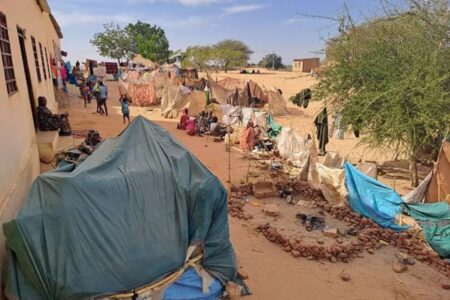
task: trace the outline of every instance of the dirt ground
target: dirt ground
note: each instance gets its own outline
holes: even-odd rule
[[[288,300],[309,299],[450,299],[450,293],[440,287],[440,282],[447,280],[442,275],[427,265],[418,262],[404,273],[395,275],[392,270],[392,265],[395,260],[396,249],[388,246],[382,248],[372,255],[364,254],[364,259],[359,259],[347,264],[341,263],[335,264],[312,261],[302,258],[295,258],[283,251],[283,249],[271,243],[261,234],[256,231],[256,225],[269,222],[293,234],[308,235],[295,217],[296,213],[312,213],[311,209],[298,206],[294,207],[279,199],[265,199],[261,203],[276,203],[280,205],[282,218],[275,220],[261,213],[261,208],[248,205],[244,208],[255,216],[253,220],[245,221],[229,217],[231,237],[238,259],[239,264],[249,276],[247,283],[254,294],[245,299],[267,300],[278,299]],[[249,161],[244,159],[240,151],[234,150],[226,153],[224,143],[214,143],[211,137],[190,137],[183,131],[176,130],[176,120],[161,119],[158,108],[141,108],[131,107],[131,116],[143,115],[166,129],[191,151],[195,155],[227,186],[229,155],[231,163],[231,182],[237,184],[247,175]],[[127,127],[122,122],[117,83],[113,82],[106,82],[110,95],[108,101],[110,116],[101,116],[95,113],[95,103],[90,104],[85,109],[75,87],[70,87],[71,100],[70,119],[73,130],[97,129],[103,137],[115,136]],[[268,87],[274,86],[283,90],[286,98],[315,83],[315,79],[290,73],[276,72],[268,74],[254,75],[226,74],[213,74],[212,78],[235,77],[250,78]],[[331,139],[328,150],[339,152],[353,162],[362,159],[372,160],[380,163],[394,159],[392,154],[368,150],[358,145],[358,140],[348,132],[344,140]],[[304,134],[312,132],[314,115],[324,104],[316,102],[311,104],[306,110],[289,106],[291,116],[275,119],[281,123],[292,126]],[[381,179],[403,193],[408,191],[403,165],[397,163],[390,176]],[[343,270],[352,276],[349,282],[342,281],[338,276]],[[427,170],[422,170],[423,177]],[[343,224],[334,223],[335,227]],[[320,231],[317,236],[322,237]]]

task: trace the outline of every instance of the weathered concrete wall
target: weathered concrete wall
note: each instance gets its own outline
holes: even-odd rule
[[[36,103],[38,96],[46,96],[49,108],[55,112],[57,111],[51,75],[47,73],[47,79],[44,78],[39,42],[41,43],[44,51],[43,55],[45,61],[45,47],[49,55],[55,56],[53,41],[60,47],[59,37],[46,11],[42,11],[36,0],[1,0],[0,7],[0,12],[6,16],[14,70],[18,91],[10,96],[7,92],[2,60],[0,58],[0,139],[1,143],[0,154],[0,225],[11,220],[19,210],[33,181],[40,172],[38,151],[36,143],[36,136],[20,47],[17,27],[24,29],[26,37],[25,43],[33,90]],[[36,39],[38,50],[38,55],[42,80],[38,82],[33,51],[31,41],[31,35]],[[5,252],[3,231],[0,235],[0,257],[3,258]]]

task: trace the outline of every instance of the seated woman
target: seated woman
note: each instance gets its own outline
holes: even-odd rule
[[[188,108],[184,109],[183,113],[180,119],[180,121],[177,125],[177,129],[185,130],[187,126],[189,119],[188,112]]]
[[[254,147],[258,142],[259,133],[257,129],[254,128],[253,122],[249,121],[246,128],[243,132],[240,139],[240,148],[244,150],[252,150]]]
[[[45,97],[41,96],[38,99],[37,115],[38,121],[39,130],[44,131],[48,131],[59,130],[59,136],[70,136],[72,133],[70,125],[68,119],[68,113],[60,114],[53,114],[47,107],[47,101]]]
[[[186,126],[186,130],[188,135],[193,136],[196,134],[196,122],[195,118],[189,118],[189,119]]]
[[[213,116],[210,125],[209,132],[211,136],[219,137],[223,137],[225,136],[227,132],[225,128],[222,128],[220,124],[218,122],[218,118],[215,116]]]
[[[204,111],[202,111],[198,117],[196,121],[197,129],[196,129],[199,136],[200,136],[203,134],[204,134],[209,131],[208,114]]]

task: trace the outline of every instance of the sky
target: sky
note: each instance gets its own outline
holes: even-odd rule
[[[338,23],[328,19],[304,16],[323,16],[334,18],[341,16],[344,9],[344,0],[180,0],[47,0],[63,32],[62,49],[69,53],[68,59],[73,63],[77,60],[83,61],[87,58],[103,61],[115,61],[110,59],[100,57],[90,41],[95,33],[103,30],[103,24],[113,22],[123,26],[140,20],[163,28],[169,41],[171,50],[185,50],[188,46],[201,45],[211,45],[225,39],[237,39],[247,44],[253,51],[250,61],[256,63],[265,55],[274,52],[281,56],[284,64],[291,64],[294,58],[317,57],[324,47],[324,41],[337,33]],[[345,0],[353,15],[364,16],[376,14],[379,0]]]

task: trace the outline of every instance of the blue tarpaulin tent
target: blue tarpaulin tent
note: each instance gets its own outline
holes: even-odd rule
[[[395,216],[401,212],[403,202],[400,196],[392,189],[378,181],[366,175],[350,164],[346,162],[345,166],[346,174],[346,184],[348,192],[348,200],[352,209],[362,215],[371,219],[383,227],[387,227],[397,231],[405,230],[409,227],[405,227],[397,225],[394,220]]]

